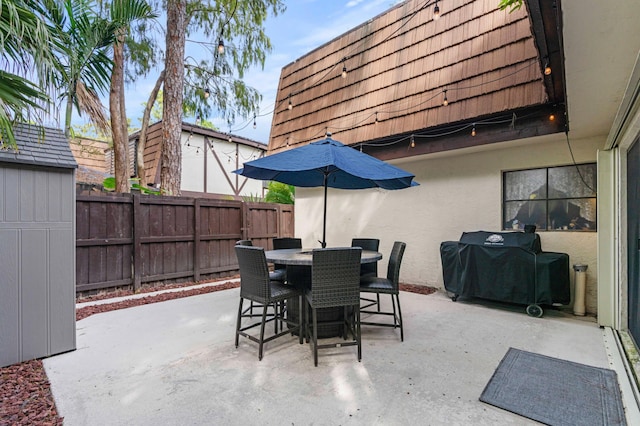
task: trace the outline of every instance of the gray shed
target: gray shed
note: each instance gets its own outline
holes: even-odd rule
[[[77,165],[64,135],[59,129],[44,128],[44,138],[37,127],[19,124],[14,127],[19,151],[9,148],[0,148],[0,367],[32,359],[45,357],[76,349],[75,306],[75,171]]]

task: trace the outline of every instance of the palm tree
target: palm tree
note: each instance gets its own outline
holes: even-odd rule
[[[51,44],[51,37],[48,28],[35,12],[38,8],[38,4],[30,0],[23,1],[17,0],[0,0],[0,63],[3,68],[0,72],[0,102],[2,106],[0,110],[0,146],[5,143],[9,146],[15,147],[15,137],[13,131],[13,121],[39,121],[34,119],[35,112],[45,112],[49,98],[45,90],[46,84],[36,85],[29,80],[34,79],[42,83],[47,82],[52,64],[52,56],[48,48]]]
[[[125,46],[132,22],[140,20],[154,19],[156,17],[148,3],[144,0],[115,0],[111,3],[110,12],[112,22],[116,25],[115,40],[113,47],[113,71],[111,77],[109,103],[111,118],[111,126],[113,141],[116,188],[117,192],[129,192],[128,151],[128,142],[127,119],[125,107],[124,79],[125,75],[124,67],[125,63]]]
[[[104,106],[100,103],[99,96],[108,92],[112,68],[112,61],[108,55],[109,51],[116,39],[117,26],[107,19],[99,16],[92,8],[92,3],[88,0],[65,0],[59,1],[45,0],[43,13],[58,43],[54,46],[56,79],[56,87],[60,92],[60,100],[65,103],[64,135],[70,135],[73,106],[81,114],[85,112],[97,128],[106,133],[111,133]]]

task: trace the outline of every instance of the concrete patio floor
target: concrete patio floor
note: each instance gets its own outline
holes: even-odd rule
[[[318,368],[314,367],[309,344],[299,345],[297,337],[287,336],[266,344],[263,361],[257,361],[257,344],[241,338],[239,348],[234,347],[234,330],[239,292],[238,288],[93,315],[77,323],[77,350],[45,359],[44,364],[59,413],[66,425],[240,425],[253,424],[276,425],[456,425],[537,424],[533,421],[480,402],[478,398],[509,347],[525,350],[598,367],[615,369],[618,373],[629,424],[640,424],[633,390],[624,371],[611,330],[599,328],[592,318],[581,318],[557,311],[546,311],[543,319],[526,316],[523,308],[474,300],[453,302],[441,291],[431,295],[400,292],[405,324],[405,341],[400,343],[399,330],[363,326],[362,362],[357,362],[355,346],[321,351]]]

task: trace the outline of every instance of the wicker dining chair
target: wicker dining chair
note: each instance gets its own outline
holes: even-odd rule
[[[239,337],[243,336],[259,344],[258,360],[263,358],[263,347],[265,343],[289,333],[299,332],[299,343],[303,344],[302,314],[302,295],[301,291],[292,286],[288,286],[278,281],[274,281],[269,278],[268,266],[263,248],[250,246],[236,245],[235,249],[240,271],[240,297],[235,338],[235,347],[239,346]],[[261,321],[250,320],[248,325],[242,325],[243,318],[251,319],[254,315],[243,313],[243,303],[245,299],[260,305],[262,309]],[[286,318],[285,300],[299,298],[299,310],[297,324]],[[280,322],[282,326],[281,331],[276,327],[274,334],[265,338],[265,326],[270,321]],[[260,327],[259,338],[246,332],[255,327]],[[268,307],[273,308],[273,314],[268,315]],[[285,322],[289,327],[285,327]]]
[[[372,238],[353,238],[352,240],[351,247],[361,247],[363,250],[378,251],[380,240]],[[374,277],[378,277],[378,262],[371,263],[365,263],[361,264],[361,270],[360,272],[361,278],[369,276]],[[368,303],[360,307],[362,309],[367,309],[377,305],[378,312],[380,309],[380,297],[378,293],[376,300],[362,297],[360,298]]]
[[[279,281],[284,283],[285,278],[285,274],[281,271],[270,271],[269,274],[271,281]],[[258,315],[253,313],[254,309],[260,308],[261,306],[253,301],[250,301],[250,303],[243,313],[248,316],[255,316]],[[235,245],[248,246],[254,246],[251,240],[246,239],[244,240],[240,240],[236,241]],[[276,330],[277,333],[277,327]]]
[[[274,250],[284,249],[297,248],[302,248],[302,242],[301,238],[285,237],[279,238],[273,238],[273,246]]]
[[[406,247],[406,243],[396,241],[393,246],[389,259],[386,278],[378,277],[362,277],[360,283],[360,292],[363,293],[387,294],[391,295],[393,311],[380,311],[380,304],[378,304],[378,311],[369,311],[365,309],[361,309],[361,313],[375,315],[385,315],[393,317],[393,323],[386,323],[362,321],[361,325],[370,325],[400,328],[401,337],[401,341],[404,341],[403,330],[403,323],[399,295],[399,278],[400,268],[404,252]]]
[[[285,271],[279,270],[275,270],[274,268],[274,271],[270,271],[270,278],[271,280],[284,282],[286,278],[286,269]],[[234,244],[236,245],[249,246],[253,246],[252,241],[250,240],[239,240]]]
[[[287,249],[302,248],[302,241],[300,238],[284,237],[279,238],[273,238],[273,249],[276,250]],[[274,273],[278,273],[283,278],[279,279],[283,282],[286,282],[286,265],[274,263]]]
[[[311,287],[304,293],[307,303],[305,309],[305,320],[306,328],[305,335],[308,342],[311,337],[314,357],[314,365],[318,366],[318,349],[348,346],[357,346],[357,353],[358,361],[361,361],[360,303],[359,280],[360,270],[361,248],[357,247],[353,248],[346,247],[344,248],[336,248],[314,249],[312,254]],[[321,325],[343,325],[343,336],[346,341],[349,333],[351,333],[353,340],[329,344],[318,345],[318,308],[343,307],[344,316],[341,320],[321,322]],[[309,322],[309,309],[312,317]]]

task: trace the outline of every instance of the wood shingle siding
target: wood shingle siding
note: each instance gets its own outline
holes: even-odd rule
[[[328,130],[335,139],[347,144],[357,144],[473,119],[543,104],[548,101],[539,58],[526,8],[510,13],[498,9],[496,0],[449,0],[441,5],[441,18],[433,21],[433,4],[425,7],[426,1],[409,0],[397,6],[307,54],[282,69],[268,150],[274,152],[322,138]],[[347,78],[340,77],[343,66],[348,70]],[[442,107],[445,91],[449,103],[448,107]],[[294,106],[288,110],[289,99]]]

